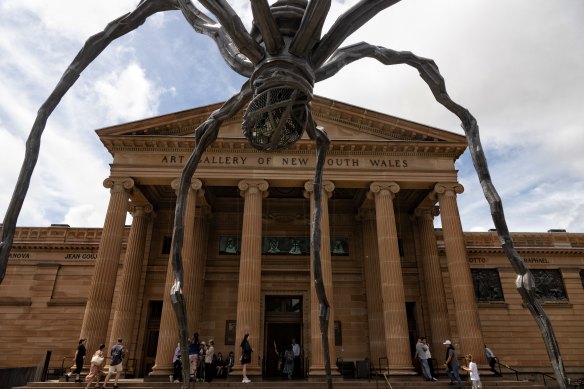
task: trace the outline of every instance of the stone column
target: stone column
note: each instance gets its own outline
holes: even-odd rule
[[[166,279],[163,295],[163,306],[161,318],[155,363],[149,376],[167,376],[173,372],[173,368],[172,361],[175,349],[179,340],[178,323],[172,305],[170,298],[170,289],[174,282],[174,274],[171,261],[169,256]],[[202,184],[200,180],[193,178],[187,196],[187,200],[185,208],[184,227],[185,238],[183,242],[183,251],[182,249],[184,281],[183,292],[187,309],[187,317],[190,324],[193,319],[194,313],[191,311],[192,307],[201,296],[192,296],[193,285],[193,260],[192,256],[193,248],[193,241],[192,237],[194,225],[197,191],[201,190]],[[176,191],[181,180],[177,178],[171,184],[172,188]],[[189,327],[189,334],[195,330]]]
[[[439,200],[441,219],[449,273],[455,309],[457,328],[461,346],[458,350],[459,356],[471,353],[479,364],[485,364],[484,345],[480,321],[470,269],[468,262],[463,232],[456,200],[456,194],[464,192],[463,186],[457,183],[439,183],[434,188]]]
[[[130,178],[115,178],[111,177],[104,180],[103,186],[110,189],[111,195],[107,211],[93,274],[88,298],[85,309],[80,338],[87,338],[86,346],[89,353],[98,348],[101,343],[105,343],[108,327],[121,252],[127,210],[130,191],[134,185],[134,181]]]
[[[448,312],[444,287],[433,220],[438,213],[436,207],[428,207],[424,208],[418,208],[415,213],[417,220],[422,257],[422,265],[426,295],[427,309],[430,324],[433,358],[442,361],[440,354],[443,348],[442,343],[445,339],[450,339],[451,335],[448,317]]]
[[[235,350],[236,356],[242,355],[239,345],[243,338],[245,333],[249,333],[249,342],[254,351],[251,362],[247,367],[247,375],[261,375],[261,367],[258,359],[262,353],[260,349],[261,321],[261,265],[262,243],[262,199],[267,196],[268,182],[261,180],[244,180],[239,182],[238,186],[244,199],[244,205],[238,290],[238,298],[236,322],[236,341]]]
[[[199,331],[200,311],[203,295],[205,268],[205,258],[201,257],[201,246],[206,243],[199,240],[202,236],[205,236],[206,228],[202,231],[197,231],[196,227],[202,227],[200,217],[197,221],[197,201],[198,197],[203,196],[202,183],[199,179],[193,178],[187,196],[187,201],[185,207],[185,217],[183,250],[182,251],[184,279],[183,291],[185,299],[189,334]],[[178,190],[178,179],[175,184],[174,190]]]
[[[131,203],[129,206],[129,211],[132,215],[133,219],[128,240],[126,252],[119,290],[113,319],[112,328],[108,345],[112,345],[116,343],[118,338],[122,338],[127,348],[132,343],[134,321],[141,279],[149,217],[153,210],[152,205],[147,203]]]
[[[321,207],[322,205],[321,222],[321,261],[323,281],[325,291],[330,307],[330,314],[328,330],[329,348],[331,371],[332,375],[336,373],[335,365],[336,359],[334,329],[334,304],[332,278],[332,271],[330,241],[330,228],[329,223],[328,200],[330,198],[335,187],[333,183],[329,181],[323,181],[322,186]],[[314,259],[311,251],[311,287],[310,291],[311,305],[311,321],[310,325],[311,333],[311,350],[309,371],[311,376],[326,375],[325,367],[324,354],[322,346],[322,338],[319,321],[319,302],[313,280],[315,275],[313,271],[312,262]],[[310,214],[314,215],[314,189],[312,180],[305,183],[305,196],[310,197],[311,205],[311,210]]]
[[[370,355],[371,361],[376,367],[380,367],[380,358],[387,357],[385,342],[384,324],[381,293],[381,284],[379,268],[379,252],[377,238],[377,231],[374,205],[370,199],[367,199],[361,209],[359,209],[358,218],[361,222],[363,239],[364,271],[367,305],[369,337]]]
[[[370,189],[375,201],[378,246],[379,250],[379,269],[381,284],[382,306],[384,322],[385,341],[386,353],[388,357],[390,371],[396,371],[413,370],[410,347],[404,288],[395,217],[393,205],[393,198],[400,188],[395,182],[375,182],[370,185]]]

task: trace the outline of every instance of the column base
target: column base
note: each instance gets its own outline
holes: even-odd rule
[[[146,380],[153,381],[158,381],[160,377],[161,379],[162,377],[163,381],[168,382],[168,376],[174,373],[174,369],[172,365],[163,365],[159,366],[155,365],[152,369],[152,371],[146,376],[144,378],[145,382]]]

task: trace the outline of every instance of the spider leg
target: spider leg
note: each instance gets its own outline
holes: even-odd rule
[[[333,25],[318,44],[311,57],[314,68],[319,68],[328,58],[331,54],[337,50],[345,39],[362,26],[379,12],[397,3],[402,0],[361,0],[338,18]]]
[[[190,181],[199,163],[203,153],[217,137],[220,125],[227,119],[235,115],[250,99],[253,93],[248,80],[242,87],[241,91],[227,100],[224,105],[212,113],[208,119],[195,129],[196,147],[183,168],[178,190],[172,239],[171,260],[175,279],[170,291],[172,305],[177,318],[182,357],[182,361],[188,361],[188,346],[187,342],[188,332],[187,314],[182,287],[184,278],[182,256],[182,251],[184,236],[184,213]],[[183,383],[188,386],[189,378],[189,364],[183,363]]]
[[[328,387],[332,389],[332,382],[328,333],[328,328],[330,316],[330,305],[327,298],[324,284],[321,260],[321,246],[322,192],[322,182],[324,165],[330,141],[326,133],[322,127],[316,127],[311,115],[308,120],[307,133],[311,139],[316,140],[317,148],[317,158],[313,183],[314,216],[313,214],[311,235],[312,267],[314,275],[314,282],[316,294],[320,304],[319,315],[319,321],[322,338],[322,344],[324,356],[325,369]]]
[[[548,352],[557,381],[561,388],[566,388],[568,383],[561,356],[558,343],[549,319],[535,294],[535,284],[532,275],[523,259],[515,249],[505,218],[502,202],[491,179],[486,158],[480,139],[478,123],[471,113],[465,108],[454,102],[447,93],[444,80],[433,60],[416,56],[410,52],[401,52],[365,43],[360,43],[337,50],[332,56],[330,60],[316,72],[317,82],[335,75],[343,66],[362,58],[371,57],[386,65],[405,64],[416,68],[429,87],[437,101],[460,119],[468,141],[472,160],[486,199],[490,206],[491,215],[504,251],[517,274],[516,285],[519,293],[538,325]]]
[[[223,58],[231,69],[243,76],[250,77],[253,72],[254,68],[253,64],[239,50],[225,30],[221,25],[210,18],[196,7],[190,1],[181,10],[185,18],[196,32],[210,37],[214,40]],[[180,7],[177,0],[173,0],[177,5],[177,9]]]
[[[261,34],[268,53],[272,54],[276,54],[281,50],[284,45],[284,42],[276,21],[274,18],[267,0],[251,0],[251,4],[254,22]]]
[[[218,21],[225,30],[239,50],[254,64],[258,63],[264,58],[265,54],[264,48],[256,42],[245,28],[240,18],[230,5],[224,0],[200,0],[199,2],[217,17]],[[184,14],[192,0],[178,0],[180,7]]]
[[[323,25],[331,5],[331,0],[311,0],[308,4],[307,8],[304,14],[299,28],[290,47],[289,52],[299,57],[305,57],[319,41],[321,34]]]
[[[14,192],[4,218],[0,243],[0,284],[4,277],[8,262],[8,256],[12,246],[17,220],[19,215],[30,184],[31,177],[38,159],[41,137],[46,125],[47,120],[62,98],[78,79],[81,73],[112,41],[139,27],[150,16],[156,13],[170,10],[177,9],[177,1],[169,0],[142,0],[134,11],[128,13],[109,23],[104,30],[90,37],[68,67],[55,88],[39,109],[34,123],[26,143],[25,157],[19,175]]]

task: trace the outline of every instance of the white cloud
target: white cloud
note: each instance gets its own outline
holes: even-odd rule
[[[571,231],[584,231],[584,211],[581,196],[584,180],[583,127],[584,69],[584,8],[579,0],[556,2],[540,0],[487,1],[445,0],[438,2],[404,0],[382,12],[347,40],[347,44],[363,41],[435,59],[444,77],[450,96],[477,116],[493,179],[504,203],[511,230],[545,231],[550,228],[566,228]],[[227,69],[210,39],[196,36],[177,11],[154,16],[135,32],[116,40],[83,74],[49,119],[38,165],[19,224],[36,225],[65,222],[75,225],[101,226],[109,194],[100,184],[108,174],[109,157],[93,132],[96,128],[219,101],[238,91],[242,80]],[[75,1],[71,0],[31,1],[3,0],[0,4],[0,43],[0,173],[4,184],[0,190],[0,215],[4,213],[22,160],[24,144],[35,114],[85,40],[114,19],[135,7],[139,0]],[[344,68],[337,76],[316,86],[316,94],[462,134],[457,118],[437,104],[416,71],[405,66],[383,66],[373,60],[361,60]],[[466,192],[458,198],[464,230],[485,230],[492,226],[488,207],[467,155],[457,165]],[[248,28],[251,24],[251,10],[248,0],[229,0]],[[325,31],[339,15],[358,1],[333,1]]]

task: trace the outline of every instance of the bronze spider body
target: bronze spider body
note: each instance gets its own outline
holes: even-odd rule
[[[109,23],[103,31],[89,38],[65,72],[55,89],[39,110],[27,142],[25,158],[12,199],[4,219],[0,244],[0,283],[4,277],[17,221],[38,156],[41,136],[48,117],[85,68],[114,40],[137,28],[150,16],[158,12],[180,10],[195,31],[213,38],[225,61],[234,71],[247,78],[239,93],[231,97],[202,124],[195,131],[196,147],[183,169],[176,203],[171,260],[175,277],[171,298],[178,321],[183,360],[187,360],[187,314],[182,293],[183,273],[181,253],[183,244],[184,210],[189,184],[204,151],[217,137],[220,125],[246,106],[243,123],[243,133],[254,148],[267,151],[284,149],[300,139],[304,131],[317,145],[317,160],[314,177],[314,193],[315,211],[312,221],[311,241],[312,265],[315,276],[314,283],[320,305],[320,322],[328,387],[332,388],[328,339],[329,305],[323,284],[320,259],[320,232],[322,173],[329,141],[324,129],[317,127],[312,117],[310,107],[314,84],[332,76],[349,63],[367,57],[373,58],[386,65],[406,64],[417,69],[439,103],[460,118],[467,137],[472,158],[504,250],[517,273],[517,288],[540,328],[560,387],[565,389],[568,383],[556,339],[550,323],[534,293],[534,281],[526,265],[514,248],[505,220],[501,201],[491,181],[486,159],[480,141],[477,122],[468,110],[451,100],[446,91],[444,81],[433,61],[407,52],[400,52],[362,42],[351,46],[340,47],[344,40],[379,12],[395,4],[401,0],[361,0],[339,17],[326,34],[320,36],[332,0],[279,0],[270,6],[267,0],[250,0],[255,25],[250,33],[246,30],[239,17],[226,0],[199,0],[202,5],[218,20],[211,19],[188,0],[141,0],[136,9]],[[182,380],[188,386],[189,370],[185,367]]]

